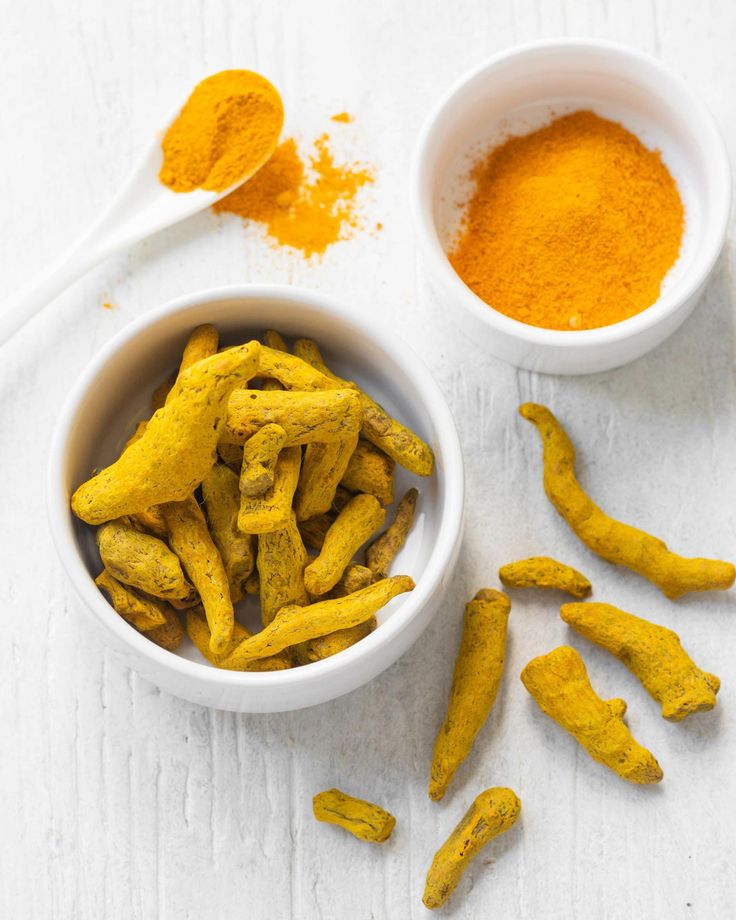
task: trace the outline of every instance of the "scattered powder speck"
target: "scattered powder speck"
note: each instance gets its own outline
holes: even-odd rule
[[[103,309],[108,310],[113,310],[117,308],[115,306],[112,302],[106,301],[102,303],[102,305]]]
[[[281,143],[271,158],[250,180],[214,206],[216,212],[228,212],[265,225],[268,236],[275,244],[292,247],[307,257],[323,254],[330,245],[349,236],[360,225],[355,199],[360,188],[373,180],[372,171],[364,165],[336,164],[330,148],[328,135],[324,134],[315,142],[313,155],[302,157],[294,139],[288,139]]]
[[[346,112],[342,112],[331,116],[331,120],[335,122],[342,123],[350,123],[354,121],[354,116]]]

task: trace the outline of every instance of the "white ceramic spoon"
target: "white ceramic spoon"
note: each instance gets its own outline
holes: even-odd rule
[[[278,138],[276,134],[271,148],[254,169],[226,190],[218,192],[199,190],[183,193],[173,192],[159,181],[158,176],[162,162],[160,139],[156,139],[116,196],[109,207],[83,236],[76,241],[67,252],[49,266],[41,275],[9,297],[0,307],[0,347],[6,342],[27,322],[73,282],[109,255],[141,240],[210,206],[247,180],[265,163],[275,148]]]

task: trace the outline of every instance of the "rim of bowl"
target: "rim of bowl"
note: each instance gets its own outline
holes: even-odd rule
[[[165,667],[186,677],[220,686],[264,689],[322,680],[327,674],[350,669],[358,659],[370,653],[378,654],[414,617],[440,587],[440,583],[462,533],[464,493],[464,467],[458,433],[447,402],[427,367],[404,341],[372,323],[367,325],[339,299],[304,288],[278,284],[246,284],[205,289],[167,302],[124,326],[88,363],[66,399],[53,434],[47,470],[46,498],[52,538],[64,569],[80,597],[105,627],[157,667]],[[442,526],[438,528],[438,538],[413,591],[405,595],[402,604],[381,627],[338,655],[297,668],[280,671],[250,672],[230,671],[187,659],[157,646],[116,614],[94,583],[78,549],[73,532],[73,520],[63,474],[69,435],[81,404],[97,376],[112,355],[151,326],[184,309],[210,302],[238,299],[254,301],[276,297],[338,317],[362,337],[369,339],[413,380],[423,399],[423,406],[437,432],[443,466],[444,498],[440,511]]]
[[[640,334],[664,320],[694,294],[713,269],[725,243],[731,207],[731,170],[725,141],[710,110],[683,78],[652,56],[610,40],[566,39],[548,39],[521,44],[491,57],[456,80],[433,107],[421,130],[415,145],[411,169],[411,208],[421,250],[428,266],[467,309],[483,322],[503,333],[531,344],[566,349],[621,341]],[[510,58],[549,52],[557,49],[607,52],[647,66],[668,84],[666,91],[683,102],[689,125],[697,123],[712,180],[723,188],[723,194],[715,203],[713,219],[709,221],[712,244],[673,289],[660,296],[654,304],[633,316],[614,324],[587,330],[553,330],[522,323],[496,310],[472,291],[454,270],[440,241],[432,214],[426,160],[427,146],[439,120],[470,83],[482,77]]]

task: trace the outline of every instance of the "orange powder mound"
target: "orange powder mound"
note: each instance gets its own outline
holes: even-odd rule
[[[342,112],[331,116],[331,120],[335,122],[342,123],[351,123],[355,117],[346,112]]]
[[[676,185],[658,151],[650,151],[624,127],[584,110],[560,118],[528,135],[512,137],[483,158],[470,173],[476,187],[467,205],[459,237],[449,258],[459,276],[480,297],[498,311],[527,324],[558,330],[587,329],[609,325],[641,312],[657,300],[664,277],[678,258],[684,227],[684,210]]]
[[[315,142],[315,154],[305,161],[300,155],[294,138],[281,143],[271,158],[252,179],[217,203],[213,208],[218,212],[228,212],[265,225],[269,237],[277,244],[294,248],[308,257],[323,254],[330,245],[347,237],[359,224],[355,198],[360,188],[374,179],[369,169],[352,165],[337,165],[329,148],[329,137],[326,133]]]

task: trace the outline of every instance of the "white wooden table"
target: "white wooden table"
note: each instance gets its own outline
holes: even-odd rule
[[[736,555],[736,388],[733,244],[725,254],[694,317],[661,349],[624,370],[582,379],[543,378],[503,365],[463,339],[417,267],[407,200],[407,173],[413,142],[426,112],[449,82],[493,52],[539,37],[574,35],[615,39],[658,55],[701,91],[735,152],[736,6],[722,1],[455,0],[351,3],[226,0],[4,2],[0,4],[0,169],[2,294],[38,271],[107,201],[150,133],[199,77],[226,67],[250,67],[268,74],[284,94],[290,130],[312,139],[341,109],[356,113],[355,124],[338,129],[346,154],[374,163],[378,175],[365,213],[384,230],[334,247],[320,263],[273,250],[256,234],[207,213],[105,264],[72,289],[0,354],[3,495],[0,532],[0,803],[0,917],[15,920],[230,918],[245,920],[401,920],[425,917],[420,894],[430,857],[478,790],[508,783],[525,802],[521,824],[479,858],[446,913],[456,918],[731,920],[736,914],[734,811],[736,804],[736,608],[732,594],[669,603],[641,579],[614,570],[582,550],[542,496],[537,437],[514,413],[519,402],[531,398],[554,405],[581,446],[581,474],[604,507],[665,537],[683,553]],[[469,497],[465,545],[443,612],[409,654],[370,686],[316,709],[284,715],[242,716],[202,709],[165,695],[124,668],[91,637],[50,542],[44,507],[44,476],[49,435],[67,390],[99,346],[150,306],[197,288],[244,281],[287,281],[338,294],[391,324],[423,354],[455,411],[466,456]],[[568,634],[552,599],[515,597],[505,684],[492,717],[442,806],[429,803],[425,785],[434,733],[444,709],[463,603],[478,586],[494,583],[498,564],[544,550],[582,567],[595,582],[598,596],[678,629],[697,662],[724,679],[718,709],[682,725],[665,724],[639,684],[611,658]],[[629,700],[631,729],[658,755],[667,776],[659,788],[631,788],[595,764],[533,706],[517,677],[527,659],[566,641],[583,650],[597,689]],[[398,829],[386,848],[371,847],[311,819],[311,795],[334,783],[385,804],[398,816]]]

